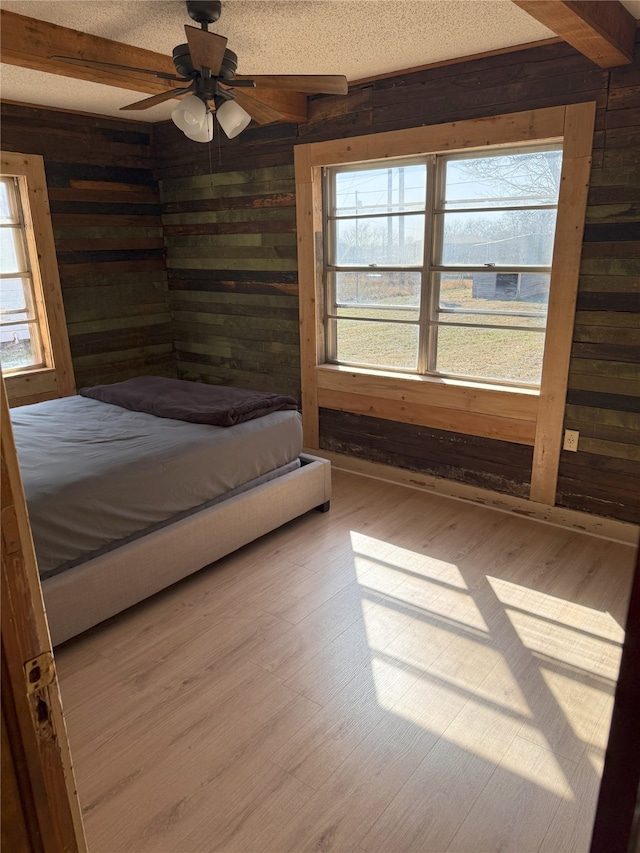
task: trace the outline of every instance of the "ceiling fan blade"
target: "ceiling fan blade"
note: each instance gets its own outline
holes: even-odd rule
[[[217,76],[224,56],[227,42],[227,38],[208,31],[185,25],[185,31],[192,63],[195,69],[204,67],[209,68],[213,77]]]
[[[189,87],[177,88],[144,99],[120,108],[122,110],[143,110],[151,107],[155,105],[187,93],[193,91],[195,87],[191,84]]]
[[[235,81],[241,81],[251,80],[255,81],[257,87],[266,87],[312,94],[334,94],[343,95],[348,93],[348,85],[346,77],[342,75],[236,75],[229,83],[232,87]]]
[[[63,56],[51,56],[50,59],[62,61],[72,64],[94,68],[101,70],[118,70],[148,74],[158,78],[183,82],[186,82],[189,78],[182,77],[152,70],[98,61],[81,59]]]
[[[281,120],[282,116],[278,111],[266,104],[254,98],[245,90],[234,90],[235,100],[252,118],[256,123],[261,125],[268,124]]]

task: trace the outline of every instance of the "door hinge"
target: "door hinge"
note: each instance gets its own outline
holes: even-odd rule
[[[50,652],[44,652],[35,658],[24,664],[27,694],[30,695],[52,683],[55,678],[55,666],[53,654]]]

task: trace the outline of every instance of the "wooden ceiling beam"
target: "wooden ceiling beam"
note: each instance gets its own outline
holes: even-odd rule
[[[631,63],[633,59],[635,32],[635,19],[627,9],[617,0],[512,0],[516,5],[555,33],[603,69]]]
[[[2,29],[2,39],[0,43],[0,58],[4,63],[88,81],[151,94],[156,94],[181,85],[176,82],[163,80],[139,73],[97,69],[68,63],[51,57],[65,56],[75,59],[84,59],[146,68],[172,74],[176,73],[172,60],[167,56],[31,18],[4,10],[0,10],[0,21]]]
[[[159,79],[146,74],[116,70],[99,69],[68,63],[51,57],[62,56],[83,60],[91,60],[154,70],[175,75],[176,70],[169,56],[6,11],[0,10],[2,37],[0,44],[0,60],[5,63],[40,71],[154,95],[185,84],[179,82]],[[262,107],[263,123],[295,121],[302,122],[307,120],[307,97],[299,93],[257,89],[237,90],[248,97],[258,113]]]

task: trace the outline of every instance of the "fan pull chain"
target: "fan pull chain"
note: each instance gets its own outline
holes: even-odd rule
[[[212,157],[211,148],[213,140],[213,136],[209,141],[208,148],[209,169],[210,181],[210,186],[213,195],[214,187],[213,175],[212,166]]]

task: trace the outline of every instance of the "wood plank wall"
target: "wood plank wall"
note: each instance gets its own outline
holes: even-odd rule
[[[77,386],[116,381],[140,374],[176,376],[157,183],[155,176],[149,125],[3,103],[2,110],[1,142],[3,150],[40,154],[44,160],[60,276]]]
[[[638,523],[640,466],[640,63],[637,59],[635,65],[615,69],[610,73],[603,133],[603,144],[594,153],[583,246],[566,411],[565,427],[580,430],[579,452],[561,452],[558,488],[558,504]]]
[[[219,163],[212,177],[207,167],[204,174],[184,174],[194,168],[193,159],[201,155],[203,146],[186,141],[174,128],[160,128],[161,188],[164,233],[167,247],[167,269],[178,373],[181,378],[287,393],[298,399],[300,395],[295,203],[295,191],[291,143],[275,158],[284,162],[272,166],[273,151],[265,158],[250,155],[229,164],[226,150],[215,153]],[[266,131],[270,140],[283,134],[283,125]],[[220,170],[220,158],[228,169]]]
[[[299,379],[295,210],[293,166],[284,165],[216,173],[213,184],[209,175],[162,180],[161,191],[165,211],[163,220],[167,249],[167,271],[179,377],[219,384],[232,384],[299,395]]]
[[[214,187],[218,181],[218,195],[206,197],[205,183],[192,180],[210,173],[209,152],[184,138],[172,125],[156,125],[154,129],[159,173],[172,193],[180,193],[180,201],[166,202],[165,226],[211,223],[211,234],[219,233],[223,218],[197,219],[198,213],[224,210],[228,223],[242,223],[240,234],[274,235],[266,211],[276,208],[280,187],[268,187],[269,168],[291,165],[293,144],[439,123],[583,101],[596,101],[597,112],[591,180],[565,426],[581,430],[580,451],[561,455],[558,504],[626,521],[640,521],[637,479],[640,475],[638,293],[640,286],[640,156],[640,50],[633,66],[607,71],[597,67],[566,44],[554,44],[383,79],[353,87],[346,97],[321,96],[310,102],[310,121],[296,127],[288,125],[246,131],[239,139],[217,141],[213,156]],[[293,267],[286,265],[286,280],[253,252],[250,262],[242,262],[210,243],[217,269],[186,269],[184,247],[170,242],[173,237],[203,232],[167,232],[170,286],[174,305],[190,306],[199,315],[188,342],[182,333],[178,345],[180,374],[215,381],[254,382],[243,366],[258,362],[249,329],[259,328],[258,307],[268,308],[270,293],[284,293],[294,302],[297,284]],[[531,448],[335,411],[321,410],[321,447],[516,495],[526,495],[531,473]],[[261,348],[258,380],[290,389],[291,376],[281,355],[295,357],[293,326],[270,339],[281,349]],[[221,198],[223,174],[235,185],[253,186],[253,195]],[[242,323],[229,306],[244,311]],[[292,213],[292,201],[287,191],[287,216]],[[187,219],[174,219],[182,210]],[[253,297],[242,303],[240,294]]]
[[[473,486],[527,498],[529,493],[533,448],[529,446],[486,438],[465,435],[351,413],[320,408],[320,432],[324,449],[355,456],[383,464],[389,464],[389,446],[393,447],[393,465],[412,471],[428,473],[433,476],[460,481]],[[461,471],[465,472],[464,480],[460,476]]]

